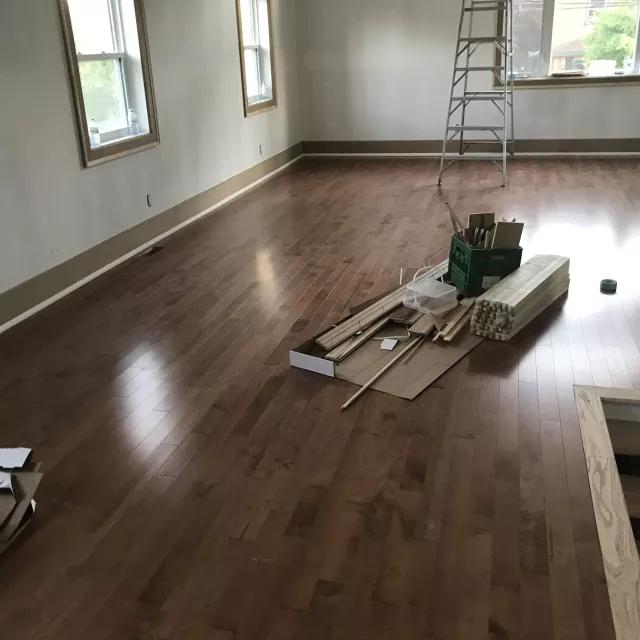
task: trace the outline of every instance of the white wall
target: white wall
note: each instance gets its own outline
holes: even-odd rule
[[[461,0],[299,0],[303,5],[299,13],[300,75],[305,140],[442,140],[451,78]],[[522,139],[567,138],[640,138],[640,122],[637,106],[640,102],[640,86],[615,88],[535,89],[517,91],[515,97],[516,137]],[[495,14],[486,11],[487,19],[494,20]],[[491,33],[491,24],[487,24],[487,35]],[[488,89],[492,87],[484,85],[476,88]]]
[[[243,114],[237,32],[234,0],[147,0],[146,9],[161,140],[157,148],[85,170],[81,169],[57,13],[57,0],[0,0],[0,293],[165,210],[286,149],[301,140],[296,59],[296,0],[273,0],[279,108],[247,119]],[[153,208],[147,208],[146,193],[151,193]]]

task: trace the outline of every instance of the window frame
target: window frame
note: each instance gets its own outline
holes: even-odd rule
[[[122,90],[126,108],[128,104],[128,93],[130,84],[127,54],[121,38],[122,29],[111,26],[114,33],[115,53],[78,54],[75,43],[68,0],[58,0],[62,34],[65,48],[70,89],[75,116],[79,148],[84,169],[112,160],[155,147],[160,143],[156,106],[144,5],[144,0],[132,0],[136,19],[136,27],[139,43],[144,96],[146,101],[149,132],[134,136],[128,136],[128,128],[107,132],[101,136],[105,142],[100,147],[91,148],[89,131],[79,66],[80,62],[87,61],[118,60],[121,66],[121,74]],[[111,16],[120,25],[122,20],[120,0],[108,0]]]
[[[634,55],[634,73],[625,75],[601,76],[580,76],[570,77],[549,75],[537,78],[515,79],[514,86],[521,89],[544,88],[567,88],[585,86],[635,85],[640,84],[640,6],[639,12]],[[556,0],[543,0],[542,42],[543,48],[541,56],[545,64],[551,66],[551,57],[554,17]],[[496,21],[496,35],[500,35],[504,30],[505,11],[498,11]],[[496,66],[502,66],[502,54],[496,50],[495,61]],[[494,79],[494,89],[502,84]]]
[[[245,62],[245,50],[256,50],[259,69],[261,62],[261,53],[262,47],[258,44],[249,44],[245,45],[244,40],[241,0],[236,0],[236,8],[241,74],[241,78],[244,113],[245,117],[259,114],[277,107],[277,92],[274,37],[273,32],[272,5],[271,0],[264,0],[267,4],[269,39],[269,55],[271,70],[272,97],[265,100],[251,101],[251,97],[247,95],[247,74]],[[258,40],[260,39],[257,11],[253,14],[253,28]],[[257,5],[258,0],[250,0],[253,5]],[[263,75],[259,74],[259,82]]]

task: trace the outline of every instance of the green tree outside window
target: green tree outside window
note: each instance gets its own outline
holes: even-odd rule
[[[625,60],[633,56],[636,35],[637,19],[637,7],[619,7],[611,10],[606,9],[598,12],[598,18],[593,30],[584,40],[586,61],[588,65],[594,60],[616,60],[616,68],[623,68]]]

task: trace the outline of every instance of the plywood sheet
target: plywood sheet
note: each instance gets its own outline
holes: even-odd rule
[[[434,382],[463,357],[482,342],[483,338],[473,336],[467,328],[451,343],[424,341],[406,362],[400,362],[396,365],[373,385],[373,389],[405,399],[412,400]],[[365,384],[396,355],[396,351],[388,352],[380,350],[378,342],[370,341],[336,367],[336,377],[361,386]]]
[[[640,560],[633,534],[620,476],[617,469],[607,424],[603,409],[603,403],[640,403],[640,391],[576,386],[575,394],[594,510],[616,635],[618,640],[637,640],[640,636]],[[633,497],[632,502],[635,509],[636,501]]]

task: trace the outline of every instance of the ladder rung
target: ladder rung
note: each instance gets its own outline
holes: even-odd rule
[[[471,7],[465,8],[465,12],[484,11],[494,11],[501,10],[501,11],[506,9],[506,2],[496,2],[492,0],[492,2],[486,4],[478,2],[474,2]]]
[[[468,91],[464,94],[466,98],[477,97],[487,97],[492,99],[496,96],[502,97],[506,91],[502,90],[491,90],[489,91]],[[507,89],[506,93],[509,95],[512,93],[510,89]]]
[[[504,125],[485,125],[483,126],[451,125],[447,128],[452,131],[499,131],[505,129]]]
[[[443,157],[447,160],[488,160],[503,161],[503,154],[493,153],[466,153],[461,155],[452,153],[448,153]],[[507,157],[509,160],[510,155],[507,153]]]
[[[456,72],[469,71],[502,71],[504,70],[502,66],[479,66],[475,67],[469,66],[471,67],[456,67],[455,70]]]
[[[502,43],[506,41],[506,38],[503,36],[490,36],[488,37],[466,37],[460,38],[460,42],[479,43]]]
[[[475,101],[504,101],[504,94],[496,94],[496,96],[478,96],[452,97],[452,101],[460,102]]]

